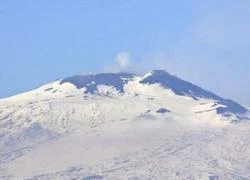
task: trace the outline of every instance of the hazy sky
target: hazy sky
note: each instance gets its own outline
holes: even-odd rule
[[[134,71],[140,73],[156,68],[165,69],[170,72],[227,98],[231,98],[245,104],[250,105],[250,0],[211,0],[207,1],[199,0],[74,0],[1,0],[0,9],[0,97],[5,97],[29,90],[56,79],[82,73],[91,72],[116,71]]]

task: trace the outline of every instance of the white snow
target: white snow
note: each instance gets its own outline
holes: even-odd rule
[[[102,179],[207,179],[214,177],[221,179],[250,179],[250,122],[243,120],[239,122],[233,122],[235,117],[225,117],[216,113],[215,101],[206,99],[195,100],[190,97],[175,95],[171,90],[165,89],[156,84],[150,86],[138,83],[142,78],[138,77],[124,87],[125,94],[118,94],[115,89],[109,86],[99,85],[97,94],[84,94],[84,89],[78,89],[70,83],[60,84],[59,80],[29,92],[8,98],[0,100],[0,179],[27,179],[31,178],[46,179],[68,179],[89,177]],[[167,109],[171,112],[161,113],[156,113],[161,108]]]

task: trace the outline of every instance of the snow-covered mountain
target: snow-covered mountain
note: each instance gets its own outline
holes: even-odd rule
[[[218,177],[222,179],[250,179],[250,141],[247,135],[250,135],[249,110],[245,107],[231,100],[225,99],[215,94],[161,70],[155,70],[143,76],[127,73],[107,73],[91,75],[79,75],[52,82],[32,91],[0,100],[0,179],[135,179],[214,179]]]

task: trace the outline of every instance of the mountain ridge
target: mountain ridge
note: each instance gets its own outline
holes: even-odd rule
[[[142,78],[139,82],[143,84],[151,85],[154,84],[159,84],[163,87],[171,90],[177,95],[184,96],[188,96],[198,100],[198,98],[203,98],[217,100],[219,104],[226,106],[224,107],[219,107],[216,112],[220,114],[229,113],[236,113],[243,114],[248,112],[248,109],[236,102],[230,99],[226,99],[221,97],[194,84],[184,80],[176,76],[171,75],[171,74],[164,70],[154,70],[149,73],[142,77]],[[135,77],[140,77],[140,76],[130,73],[118,72],[120,73],[104,73],[88,75],[82,75],[74,76],[67,78],[63,79],[59,84],[67,83],[71,83],[79,89],[86,87],[85,93],[95,93],[98,85],[104,85],[113,86],[119,93],[124,93],[124,84],[127,84],[129,80],[133,79]]]

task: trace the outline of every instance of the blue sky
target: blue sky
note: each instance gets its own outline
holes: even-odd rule
[[[153,69],[164,69],[183,78],[225,97],[234,99],[244,104],[250,105],[250,84],[249,80],[250,74],[250,0],[213,0],[209,1],[189,0],[178,0],[174,1],[162,0],[55,0],[23,0],[1,0],[0,8],[0,97],[5,97],[29,90],[56,79],[76,74],[91,72],[116,71],[134,71],[140,73]]]

